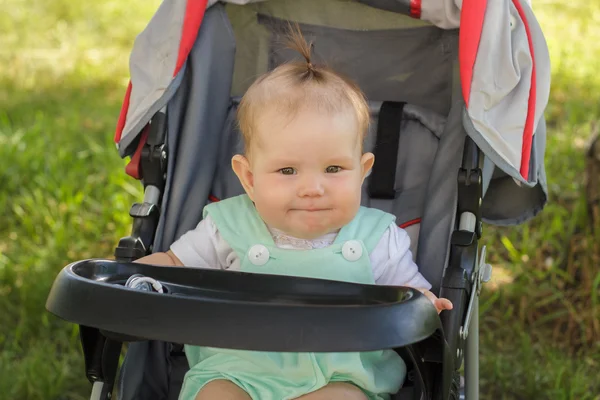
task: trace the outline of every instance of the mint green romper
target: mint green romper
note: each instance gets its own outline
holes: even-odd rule
[[[278,400],[293,399],[324,387],[331,382],[348,382],[360,387],[370,400],[386,400],[401,387],[406,373],[405,363],[394,350],[344,353],[293,353],[248,351],[192,346],[186,346],[185,350],[191,369],[186,374],[179,400],[193,400],[200,389],[210,381],[221,379],[229,380],[247,392],[253,400]],[[246,194],[208,205],[204,210],[204,217],[210,215],[223,238],[241,259],[241,271],[248,272],[309,277],[368,284],[375,284],[370,262],[369,255],[394,220],[394,216],[379,210],[361,207],[355,218],[346,226],[341,229],[333,244],[326,248],[310,250],[293,250],[277,248],[268,229],[256,211],[254,206]]]

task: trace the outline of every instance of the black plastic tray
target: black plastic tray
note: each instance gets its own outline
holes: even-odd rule
[[[183,267],[168,267],[101,260],[84,260],[69,265],[60,272],[53,285],[46,303],[47,310],[61,318],[74,323],[97,328],[118,338],[132,340],[156,340],[214,347],[267,351],[319,352],[364,351],[402,347],[425,339],[441,328],[440,320],[431,302],[419,292],[411,288],[354,284],[316,279]],[[164,294],[130,289],[123,285],[132,274],[140,274],[159,280],[166,290]]]

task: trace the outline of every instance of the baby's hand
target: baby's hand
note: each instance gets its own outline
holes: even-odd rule
[[[430,299],[436,308],[438,313],[438,315],[441,311],[446,310],[450,310],[453,308],[453,304],[447,299],[443,298],[439,298],[434,294],[428,290],[419,288],[417,290],[421,291],[426,297]]]

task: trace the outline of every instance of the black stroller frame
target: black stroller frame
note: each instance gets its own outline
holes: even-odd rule
[[[183,345],[280,352],[357,352],[395,348],[407,364],[407,378],[393,400],[477,400],[479,396],[479,297],[483,284],[492,277],[484,246],[479,246],[483,222],[501,225],[521,224],[541,212],[548,198],[544,161],[546,134],[544,114],[550,91],[549,54],[543,34],[528,3],[520,0],[441,2],[367,0],[329,2],[285,0],[224,6],[227,1],[173,0],[163,3],[134,46],[130,60],[132,75],[114,137],[121,156],[132,156],[128,174],[142,181],[145,197],[129,209],[134,224],[130,235],[119,240],[114,260],[82,260],[66,266],[56,278],[45,308],[63,319],[79,325],[87,378],[92,384],[91,400],[112,399],[124,342],[130,344],[116,386],[121,400],[176,399],[187,364]],[[378,130],[370,129],[364,143],[378,160],[363,189],[363,204],[394,213],[411,237],[412,253],[435,294],[450,300],[454,307],[438,315],[429,300],[415,289],[202,268],[166,267],[136,263],[137,259],[164,249],[201,219],[203,204],[240,194],[244,192],[229,167],[232,155],[243,151],[235,119],[239,99],[256,77],[296,56],[276,49],[281,34],[279,23],[297,22],[303,34],[316,38],[313,53],[337,57],[338,71],[351,77],[364,91]],[[197,170],[208,176],[197,180]],[[137,278],[147,286],[132,285]]]
[[[458,201],[456,225],[451,238],[449,264],[444,275],[439,295],[448,298],[454,305],[453,310],[442,313],[441,320],[431,337],[415,342],[415,338],[404,338],[408,344],[398,350],[407,363],[409,371],[407,381],[397,396],[403,399],[477,399],[479,394],[478,387],[478,299],[482,283],[490,279],[491,267],[485,263],[485,248],[479,250],[478,243],[482,229],[481,212],[482,188],[481,151],[470,138],[466,136],[461,168],[457,171]],[[84,291],[90,289],[76,272],[78,268],[89,267],[97,272],[88,274],[90,279],[107,278],[97,271],[114,271],[141,268],[141,264],[132,264],[136,259],[151,253],[165,184],[167,160],[166,143],[166,112],[164,108],[154,115],[149,125],[148,138],[141,151],[140,166],[145,195],[142,203],[136,203],[131,207],[130,214],[133,219],[132,234],[121,239],[115,251],[116,262],[99,262],[81,261],[66,267],[56,281],[48,300],[47,306],[50,311],[68,320],[77,321],[82,319],[61,299],[61,294],[77,285]],[[109,400],[112,396],[123,342],[145,340],[118,330],[114,331],[80,324],[80,335],[85,361],[86,376],[93,385],[91,400]],[[464,360],[465,377],[463,386],[458,371]],[[148,293],[129,291],[128,296],[137,296]],[[425,298],[418,293],[412,293],[413,298]]]

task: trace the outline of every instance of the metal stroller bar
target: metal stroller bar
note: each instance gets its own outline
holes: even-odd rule
[[[134,219],[131,235],[121,239],[115,251],[116,260],[122,262],[130,262],[150,253],[160,213],[160,206],[165,185],[167,164],[167,154],[165,142],[167,125],[166,107],[155,114],[148,126],[148,134],[146,141],[141,150],[140,164],[142,171],[142,180],[144,187],[144,202],[133,204],[130,210],[130,216]],[[87,377],[93,385],[91,400],[111,400],[122,346],[122,342],[107,338],[99,329],[80,325],[80,337],[84,353]]]
[[[164,191],[167,165],[167,151],[165,141],[167,120],[165,107],[154,115],[148,127],[149,131],[146,142],[141,151],[140,165],[142,170],[142,180],[144,187],[144,201],[133,205],[130,211],[130,215],[134,220],[131,235],[121,239],[115,251],[115,256],[118,261],[133,261],[145,255],[150,253],[160,213],[160,202]]]
[[[451,312],[442,315],[442,322],[450,348],[456,348],[454,368],[458,370],[465,355],[465,390],[460,397],[470,400],[479,400],[479,338],[478,301],[482,283],[488,281],[491,275],[491,266],[485,263],[485,246],[479,255],[478,242],[482,229],[481,214],[482,188],[481,151],[469,136],[465,140],[462,164],[458,174],[458,196],[457,229],[452,233],[451,244],[450,262],[444,276],[440,295],[450,299],[456,307]]]
[[[469,331],[471,333],[466,337],[465,352],[465,386],[463,396],[461,396],[462,399],[475,400],[479,400],[479,314],[479,296],[477,295],[474,299],[472,311],[473,315],[471,319]]]

